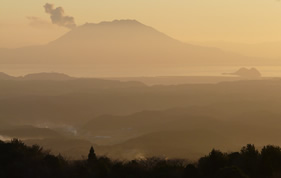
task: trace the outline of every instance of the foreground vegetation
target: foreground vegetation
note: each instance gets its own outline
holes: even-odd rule
[[[92,146],[86,160],[68,161],[60,155],[55,156],[46,151],[41,147],[37,145],[31,146],[27,146],[19,140],[15,139],[9,142],[0,141],[0,178],[11,177],[20,177],[27,178],[38,177],[42,178],[49,177],[79,177],[118,178],[135,177],[139,178],[146,177],[168,177],[179,178],[181,177],[192,178],[267,178],[271,177],[274,178],[281,177],[281,147],[269,145],[263,147],[261,151],[258,151],[255,146],[250,144],[242,148],[239,152],[223,153],[218,150],[213,150],[207,155],[201,158],[195,163],[191,163],[185,160],[172,160],[156,158],[150,158],[142,160],[135,160],[124,162],[111,160],[105,157],[97,157]]]

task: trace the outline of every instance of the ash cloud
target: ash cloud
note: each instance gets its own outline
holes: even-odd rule
[[[55,7],[54,4],[51,4],[47,3],[44,5],[45,11],[48,15],[49,13],[53,24],[57,24],[57,25],[72,29],[73,28],[77,27],[76,26],[74,19],[74,17],[69,16],[65,16],[64,13],[64,9],[61,7]]]

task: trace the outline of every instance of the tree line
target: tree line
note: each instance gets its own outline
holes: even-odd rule
[[[14,139],[9,142],[0,141],[0,177],[3,178],[50,178],[114,178],[201,178],[281,178],[281,148],[278,146],[268,145],[263,147],[260,152],[254,145],[249,144],[241,148],[239,152],[224,153],[218,150],[213,149],[209,154],[192,163],[182,159],[164,159],[155,157],[137,160],[125,161],[112,160],[106,157],[97,157],[93,147],[90,148],[87,159],[71,161],[67,160],[61,155],[54,155],[37,145],[28,146],[18,139]]]

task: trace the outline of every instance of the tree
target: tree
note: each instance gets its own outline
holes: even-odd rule
[[[185,167],[184,172],[185,177],[190,178],[199,178],[199,172],[197,168],[192,164],[189,164]]]
[[[281,170],[281,148],[277,146],[269,145],[264,147],[263,148],[261,152],[261,161],[263,174],[266,176],[271,177],[274,175],[278,174],[280,178]]]
[[[88,162],[90,162],[91,163],[96,161],[97,159],[93,146],[91,146],[88,156]]]
[[[215,176],[218,178],[249,178],[238,168],[233,166],[231,167],[227,167],[220,169],[217,175]]]
[[[224,168],[227,164],[227,158],[225,154],[218,150],[213,149],[209,154],[208,156],[203,157],[199,159],[198,165],[199,171],[200,171],[205,175],[211,177],[215,177],[216,173],[222,168]]]
[[[250,144],[247,144],[249,145],[243,147],[240,152],[241,156],[241,165],[240,165],[242,169],[245,173],[251,177],[257,177],[259,169],[260,161],[260,154],[258,150],[256,149],[254,145]]]

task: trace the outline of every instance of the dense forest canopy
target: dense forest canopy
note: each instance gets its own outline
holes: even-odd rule
[[[128,161],[112,160],[106,157],[96,156],[94,148],[90,147],[87,159],[75,160],[69,161],[60,155],[54,155],[37,145],[27,146],[21,141],[16,138],[8,142],[0,141],[0,177],[16,177],[20,178],[33,177],[60,177],[74,178],[78,177],[119,178],[136,177],[141,178],[154,177],[165,178],[169,177],[174,178],[276,178],[281,176],[281,147],[270,145],[264,146],[261,150],[257,150],[255,146],[251,144],[242,147],[240,151],[236,152],[231,152],[225,153],[214,149],[207,155],[194,162],[182,159],[166,159],[154,157]]]

